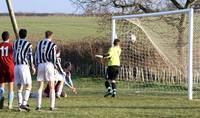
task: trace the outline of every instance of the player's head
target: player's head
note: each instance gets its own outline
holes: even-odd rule
[[[9,40],[9,32],[8,31],[4,31],[2,34],[2,38],[4,42],[5,41]]]
[[[27,36],[27,30],[25,29],[20,29],[19,33],[19,37],[22,39],[25,39]]]
[[[53,33],[52,31],[46,31],[45,34],[45,38],[48,39],[52,39]]]
[[[115,39],[114,42],[114,46],[119,46],[120,44],[120,40],[119,39]]]
[[[64,64],[64,68],[70,70],[72,69],[72,65],[71,62],[67,62]]]

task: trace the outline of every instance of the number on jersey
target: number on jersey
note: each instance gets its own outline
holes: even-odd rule
[[[1,56],[8,56],[8,46],[4,47],[3,45],[0,49],[1,51]]]

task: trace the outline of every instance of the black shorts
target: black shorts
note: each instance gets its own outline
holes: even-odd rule
[[[107,79],[110,80],[116,80],[119,74],[119,66],[108,66],[107,71],[107,75],[108,75]]]

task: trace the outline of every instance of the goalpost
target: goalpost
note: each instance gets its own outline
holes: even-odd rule
[[[12,5],[12,1],[10,0],[6,0],[7,6],[9,13],[10,18],[12,25],[13,29],[16,39],[18,39],[19,38],[18,33],[18,28],[17,21],[16,20],[14,11]]]
[[[122,43],[122,64],[123,68],[120,74],[121,79],[131,80],[139,82],[141,81],[145,82],[168,83],[182,83],[187,84],[188,97],[189,101],[193,99],[193,9],[182,9],[184,10],[169,11],[153,13],[140,14],[119,16],[112,16],[112,44],[116,36],[120,39]],[[136,35],[136,41],[132,45],[128,40],[127,42],[129,33]],[[186,22],[185,27],[180,27],[180,21],[184,17],[186,18]],[[183,39],[186,37],[187,41]],[[146,79],[150,77],[152,79]],[[183,45],[183,40],[185,41]]]

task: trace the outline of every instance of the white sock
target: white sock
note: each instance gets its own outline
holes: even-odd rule
[[[56,94],[59,96],[60,96],[63,88],[63,84],[60,84],[58,90]]]
[[[17,91],[17,94],[18,106],[21,106],[22,104],[23,99],[22,94],[22,92]]]
[[[41,108],[42,98],[42,90],[38,90],[37,103],[37,107]]]
[[[13,101],[14,97],[14,92],[8,92],[8,107],[11,108],[12,108]]]
[[[27,105],[28,100],[30,95],[30,90],[26,89],[24,94],[23,103],[21,104],[26,105]]]
[[[112,93],[112,89],[113,88],[109,87],[107,88],[108,92]]]
[[[50,97],[49,95],[50,99],[50,106],[51,108],[55,108],[55,91],[56,90],[52,89],[50,91]]]

